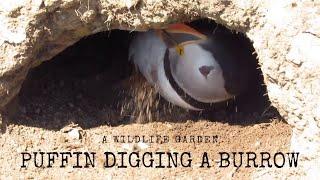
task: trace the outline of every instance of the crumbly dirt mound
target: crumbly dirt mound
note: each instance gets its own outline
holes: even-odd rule
[[[226,1],[210,0],[187,0],[177,1],[167,0],[163,1],[157,0],[126,0],[116,1],[94,0],[14,0],[9,3],[0,0],[0,105],[2,112],[0,117],[4,124],[8,123],[7,115],[11,107],[8,103],[18,94],[22,84],[30,69],[55,56],[60,52],[83,37],[95,33],[112,29],[140,30],[163,27],[167,24],[178,21],[183,22],[205,17],[211,19],[229,28],[246,34],[252,41],[259,59],[270,99],[272,103],[278,110],[282,116],[292,127],[293,132],[290,145],[290,150],[301,152],[302,160],[299,175],[310,177],[316,176],[319,172],[320,146],[320,76],[319,72],[320,62],[317,54],[320,50],[320,28],[319,24],[320,6],[319,1],[304,1],[286,0],[276,3],[267,0],[257,1],[233,0]],[[2,141],[8,140],[8,135],[12,136],[12,142],[16,137],[8,131],[0,137]],[[26,128],[26,132],[32,133],[35,128]],[[10,129],[24,129],[23,127],[15,126]],[[262,176],[268,172],[259,172],[257,176]],[[17,130],[11,132],[21,132]],[[146,128],[151,125],[145,125]]]

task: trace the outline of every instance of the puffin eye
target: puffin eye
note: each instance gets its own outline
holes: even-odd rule
[[[176,48],[176,52],[181,56],[185,55],[184,54],[184,47],[180,45],[177,45]]]
[[[214,68],[214,66],[201,66],[199,69],[200,72],[206,79],[208,75]]]

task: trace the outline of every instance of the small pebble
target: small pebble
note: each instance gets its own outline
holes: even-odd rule
[[[79,130],[77,129],[71,129],[68,133],[69,137],[71,137],[73,139],[78,139],[76,140],[81,139],[81,135]]]

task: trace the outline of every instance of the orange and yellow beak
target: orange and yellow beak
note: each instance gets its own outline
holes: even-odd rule
[[[202,40],[206,40],[207,38],[207,36],[203,34],[191,27],[184,24],[178,23],[180,24],[172,24],[168,26],[165,30],[166,31],[169,33],[179,33],[191,35],[197,38]]]
[[[168,47],[182,46],[185,44],[191,43],[195,43],[199,41],[206,40],[207,38],[207,36],[198,31],[191,27],[187,25],[179,23],[180,24],[172,24],[167,27],[164,29],[158,30],[157,32],[161,39],[165,42]]]

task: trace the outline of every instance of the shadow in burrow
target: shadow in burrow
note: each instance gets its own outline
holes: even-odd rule
[[[65,126],[74,123],[85,129],[105,125],[115,126],[139,122],[146,123],[152,121],[166,121],[182,123],[188,120],[196,121],[202,119],[212,121],[244,126],[270,122],[274,119],[279,117],[277,110],[270,104],[263,81],[263,77],[250,40],[244,34],[232,32],[222,26],[208,20],[198,20],[189,24],[197,29],[203,27],[212,30],[212,34],[227,33],[234,38],[239,48],[252,54],[254,61],[246,62],[250,68],[251,77],[249,90],[232,100],[214,105],[213,109],[200,112],[188,111],[172,105],[160,97],[146,82],[142,75],[137,72],[134,67],[128,60],[128,49],[130,41],[134,33],[118,30],[98,33],[84,38],[68,48],[53,58],[30,70],[18,96],[19,102],[18,113],[11,119],[9,123],[43,128],[53,130],[59,130]],[[138,87],[138,91],[144,91],[145,100],[151,102],[151,107],[146,108],[143,102],[133,101],[138,95],[131,92]],[[148,113],[144,112],[148,108]]]

